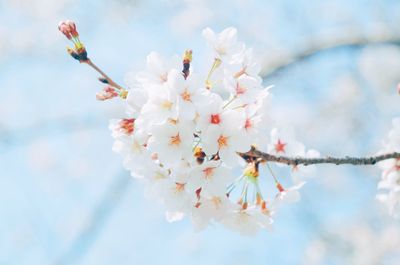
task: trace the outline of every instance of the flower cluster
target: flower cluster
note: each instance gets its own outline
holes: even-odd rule
[[[400,218],[400,159],[391,159],[380,162],[379,165],[383,170],[381,180],[378,184],[378,189],[388,191],[385,193],[381,193],[377,195],[377,199],[382,202],[386,204],[389,210],[390,215],[398,219]],[[385,144],[384,149],[380,152],[384,153],[389,152],[400,152],[400,117],[392,120],[393,127],[388,136],[388,140]]]
[[[166,60],[154,52],[147,56],[147,65],[144,71],[126,78],[130,89],[126,97],[128,118],[112,121],[110,127],[115,141],[113,150],[123,155],[125,167],[131,171],[132,176],[141,179],[145,184],[152,197],[156,196],[166,206],[166,216],[169,221],[176,221],[188,215],[197,229],[205,228],[210,222],[218,222],[246,234],[253,234],[261,228],[268,228],[272,223],[272,216],[278,206],[283,202],[293,202],[299,199],[298,191],[305,183],[299,180],[294,187],[284,188],[272,171],[270,165],[267,166],[276,185],[276,195],[271,198],[264,197],[260,185],[260,167],[267,163],[263,160],[246,154],[253,145],[280,154],[288,155],[319,156],[316,151],[306,152],[304,146],[291,138],[282,137],[275,129],[271,131],[271,141],[266,144],[268,103],[269,87],[264,88],[259,74],[260,68],[251,49],[246,48],[244,44],[237,41],[237,31],[233,28],[228,28],[218,34],[207,28],[202,32],[212,50],[210,70],[203,72],[197,72],[190,69],[192,62],[192,50],[186,51],[181,62],[177,57]],[[97,97],[102,100],[117,96],[116,91],[106,90]],[[309,173],[299,166],[293,168],[293,172]]]

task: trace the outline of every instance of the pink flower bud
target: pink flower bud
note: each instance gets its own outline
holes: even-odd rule
[[[99,100],[103,101],[109,99],[116,97],[119,95],[115,88],[110,86],[106,86],[102,91],[96,94],[96,99]]]
[[[76,29],[76,26],[74,22],[69,20],[65,21],[63,21],[59,23],[58,28],[70,41],[72,37],[78,37],[79,35]]]
[[[123,132],[128,135],[133,133],[134,129],[134,124],[135,120],[134,118],[130,118],[128,119],[122,119],[119,124],[121,132]]]

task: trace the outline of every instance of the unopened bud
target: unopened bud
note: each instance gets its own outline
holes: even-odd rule
[[[198,164],[202,164],[204,162],[206,155],[202,150],[202,148],[198,147],[196,147],[194,151],[194,157],[195,157]]]
[[[186,50],[183,57],[183,68],[182,72],[185,78],[185,79],[189,76],[190,72],[190,64],[192,60],[192,50]]]
[[[191,63],[192,59],[192,50],[188,49],[190,50],[186,50],[183,57],[183,63]]]
[[[59,31],[60,31],[70,40],[74,37],[79,37],[79,35],[77,31],[76,26],[74,22],[69,20],[65,20],[67,21],[61,21],[58,26]]]
[[[106,84],[110,83],[109,82],[106,78],[102,77],[99,77],[98,80],[103,83]]]
[[[67,51],[71,56],[72,57],[77,60],[80,60],[80,58],[79,54],[75,52],[75,50],[68,47],[67,46]]]
[[[119,124],[120,126],[121,131],[122,131],[126,134],[132,134],[134,130],[134,123],[135,119],[134,118],[131,118],[127,119],[122,119]]]
[[[110,86],[106,86],[102,91],[96,94],[96,99],[99,100],[103,101],[106,100],[111,99],[118,96],[119,95],[115,88]]]
[[[87,53],[86,49],[83,43],[80,41],[78,32],[77,31],[75,23],[73,21],[67,20],[68,21],[63,21],[59,23],[58,28],[69,40],[71,40],[74,45],[74,48],[68,48],[67,50],[68,52],[72,57],[80,62],[84,62],[88,60]]]
[[[200,200],[201,196],[201,194],[202,188],[199,188],[195,191],[197,199]]]

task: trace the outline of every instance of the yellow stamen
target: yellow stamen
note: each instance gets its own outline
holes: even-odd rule
[[[183,57],[183,61],[185,61],[189,63],[192,61],[192,50],[186,50]]]
[[[162,108],[170,110],[172,107],[173,103],[167,100],[165,101],[161,104]]]
[[[182,99],[185,101],[191,101],[191,96],[189,92],[188,94],[188,92],[185,88],[185,90],[181,95]]]
[[[120,93],[120,97],[124,99],[126,99],[128,94],[128,91],[126,90],[122,90]]]
[[[170,145],[179,145],[181,142],[181,138],[180,140],[179,132],[177,135],[170,137]]]
[[[176,192],[180,192],[184,191],[185,184],[180,183],[176,183]]]
[[[219,148],[227,147],[228,145],[228,137],[221,135],[220,136],[217,141],[219,146]]]
[[[220,205],[221,207],[222,201],[220,197],[218,197],[215,196],[211,198],[211,201],[214,205],[216,209],[219,209]]]
[[[215,57],[214,62],[207,76],[207,78],[205,82],[206,88],[209,89],[212,87],[212,84],[210,80],[212,74],[215,70],[216,69],[220,66],[222,61],[220,60],[222,59],[216,58]]]

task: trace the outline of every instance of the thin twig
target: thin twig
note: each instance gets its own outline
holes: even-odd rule
[[[296,64],[304,61],[320,53],[341,48],[362,48],[369,45],[378,44],[387,44],[400,45],[400,37],[397,33],[379,34],[372,34],[369,36],[361,34],[345,34],[334,39],[316,39],[308,42],[305,48],[294,52],[289,56],[283,56],[274,60],[266,62],[261,72],[262,77],[264,78],[273,76],[282,71]]]
[[[240,156],[245,159],[252,158],[256,158],[260,159],[265,162],[273,162],[285,164],[294,166],[301,165],[326,164],[331,164],[340,165],[344,164],[359,165],[373,165],[381,161],[389,159],[400,159],[400,153],[395,152],[391,153],[368,157],[352,157],[348,156],[340,158],[341,157],[334,157],[330,156],[319,158],[290,157],[282,156],[278,156],[263,152],[258,150],[253,147],[249,152],[245,153],[239,153]]]
[[[85,63],[91,67],[95,70],[107,80],[108,84],[112,86],[121,90],[125,90],[125,89],[114,81],[106,74],[96,65],[89,59],[81,62]]]

